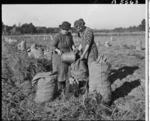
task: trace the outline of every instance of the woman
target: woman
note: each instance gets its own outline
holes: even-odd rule
[[[82,41],[79,47],[79,51],[80,50],[82,54],[81,53],[80,59],[86,60],[85,61],[88,68],[90,63],[90,62],[95,61],[96,61],[96,60],[98,56],[98,50],[96,44],[94,40],[94,36],[93,31],[89,28],[85,26],[85,23],[83,19],[78,19],[80,20],[76,20],[74,23],[74,26],[76,29],[78,33],[78,37],[80,37]]]
[[[86,66],[87,66],[87,69],[89,69],[90,63],[94,61],[96,61],[96,60],[98,57],[98,50],[96,44],[94,40],[94,36],[93,31],[89,28],[85,26],[85,23],[83,19],[78,19],[80,20],[77,20],[74,22],[74,26],[76,29],[78,33],[78,37],[82,38],[81,39],[81,43],[78,49],[80,52],[80,59],[84,61]],[[84,86],[86,87],[86,91],[84,96],[87,97],[89,92],[89,83],[87,80],[87,82]]]
[[[55,51],[53,55],[53,72],[57,72],[58,74],[58,88],[59,92],[63,91],[64,90],[66,85],[66,81],[69,79],[70,75],[70,65],[62,62],[61,58],[61,54],[67,52],[71,51],[71,50],[75,49],[74,42],[73,43],[73,38],[70,31],[71,27],[71,24],[69,22],[65,21],[60,25],[59,24],[60,32],[55,35],[52,41],[52,45]],[[68,93],[69,92],[65,92],[66,97]]]

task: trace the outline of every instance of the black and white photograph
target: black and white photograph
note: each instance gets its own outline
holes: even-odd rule
[[[148,4],[138,4],[138,0],[121,0],[120,4],[115,4],[117,0],[113,0],[111,4],[2,4],[2,31],[1,40],[2,48],[1,52],[2,78],[1,82],[2,86],[2,120],[51,120],[64,121],[97,120],[125,120],[148,121],[149,97],[148,75],[147,71],[148,67],[147,63],[148,55],[148,30],[150,27],[148,25]]]

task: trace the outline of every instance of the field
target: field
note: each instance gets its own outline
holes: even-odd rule
[[[42,104],[36,104],[34,101],[35,92],[35,88],[31,86],[31,80],[37,73],[42,72],[47,72],[52,70],[51,61],[44,59],[39,59],[29,58],[25,52],[19,51],[17,50],[16,43],[2,45],[2,104],[2,119],[5,120],[58,120],[62,119],[69,120],[126,120],[145,120],[145,34],[141,34],[137,35],[128,35],[106,36],[95,36],[95,40],[98,46],[99,54],[104,54],[108,57],[108,61],[111,65],[111,72],[109,78],[110,83],[111,81],[112,95],[112,103],[110,107],[105,106],[101,104],[89,97],[83,104],[82,97],[76,98],[73,96],[68,100],[61,99],[57,99],[53,101]],[[40,45],[44,48],[50,48],[50,36],[33,36],[21,36],[11,37],[19,41],[23,40],[27,42],[27,49],[34,42]],[[136,50],[136,41],[142,41],[142,50]],[[105,46],[105,42],[110,40],[112,39],[111,45],[108,47]],[[78,46],[80,41],[78,38],[74,37],[75,44]]]

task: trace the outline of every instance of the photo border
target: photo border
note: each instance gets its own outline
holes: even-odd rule
[[[146,121],[149,121],[150,119],[149,120],[150,110],[149,112],[150,108],[150,100],[149,102],[150,94],[150,88],[149,90],[150,84],[149,82],[150,78],[150,71],[149,73],[150,67],[150,56],[149,58],[150,52],[150,47],[149,43],[150,33],[150,24],[149,26],[150,18],[150,5],[149,7],[150,3],[150,0],[146,0],[145,3],[141,2],[137,4],[144,4],[146,5],[145,16],[146,23],[145,34],[145,82],[146,80],[145,85],[145,99],[146,103],[145,107],[146,113],[145,111],[146,116],[145,117]],[[112,3],[104,2],[99,2],[99,0],[97,0],[91,1],[87,0],[87,2],[79,2],[78,0],[74,0],[77,2],[68,3],[70,2],[64,2],[63,0],[63,2],[56,0],[52,0],[50,1],[42,1],[42,4],[49,2],[47,3],[50,4],[110,4]],[[2,4],[36,4],[41,4],[40,2],[38,3],[37,1],[34,3],[34,1],[30,2],[32,1],[21,0],[17,0],[9,1],[2,0]],[[116,3],[119,4],[121,3]],[[142,1],[144,0],[140,0]]]

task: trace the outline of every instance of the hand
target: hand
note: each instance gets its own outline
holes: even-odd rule
[[[63,53],[58,49],[56,47],[55,51],[59,54],[61,55]]]
[[[78,84],[79,84],[79,82],[76,78],[75,80],[75,83]]]
[[[78,49],[73,49],[73,51],[75,54],[79,52]]]
[[[62,55],[62,52],[59,50],[56,52],[60,55]]]
[[[72,84],[73,84],[74,80],[71,76],[69,79],[69,83]]]
[[[78,48],[79,52],[82,48],[82,45],[80,44]]]
[[[76,48],[73,47],[72,50],[75,51],[76,51]]]

